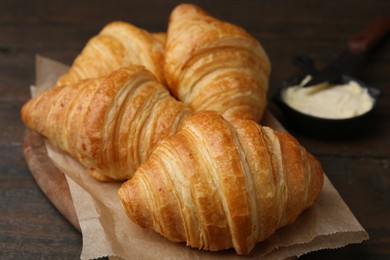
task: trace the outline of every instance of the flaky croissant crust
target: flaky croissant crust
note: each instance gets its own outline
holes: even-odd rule
[[[167,83],[173,94],[180,100],[188,104],[195,110],[216,110],[231,120],[244,118],[259,121],[263,114],[267,103],[268,82],[271,68],[269,60],[264,50],[258,41],[241,28],[235,25],[215,19],[198,7],[190,4],[181,4],[175,8],[171,14],[168,27],[164,66]]]
[[[160,83],[165,84],[163,68],[164,53],[165,37],[165,33],[159,33],[153,34],[134,25],[126,22],[118,21],[114,21],[105,26],[97,35],[91,38],[83,49],[81,53],[77,56],[70,69],[66,74],[59,78],[56,85],[73,84],[84,79],[106,76],[117,69],[131,65],[137,65],[144,66],[154,74]]]
[[[176,132],[184,119],[191,111],[189,107],[175,100],[163,86],[157,82],[154,76],[143,67],[134,65],[125,68],[121,68],[104,77],[84,80],[76,84],[58,86],[27,102],[22,109],[22,118],[27,126],[45,136],[52,144],[71,155],[83,164],[89,171],[91,175],[100,180],[121,180],[128,179],[140,164],[146,159],[160,139]]]
[[[188,246],[214,251],[234,247],[238,254],[248,254],[253,248],[256,242],[266,239],[277,229],[293,222],[301,212],[312,204],[320,193],[323,183],[323,171],[318,161],[310,154],[289,134],[282,132],[276,132],[269,128],[260,126],[251,120],[240,120],[230,123],[214,112],[208,111],[194,112],[188,117],[180,131],[174,135],[161,141],[149,158],[140,166],[132,179],[124,183],[118,193],[122,204],[129,217],[136,223],[143,227],[150,227],[172,241],[186,241]]]

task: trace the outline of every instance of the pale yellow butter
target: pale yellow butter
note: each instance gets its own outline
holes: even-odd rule
[[[302,86],[312,78],[309,74],[299,85],[286,88],[282,95],[283,100],[292,108],[306,114],[318,117],[332,119],[338,119],[349,118],[364,114],[371,109],[374,103],[374,99],[369,94],[366,88],[362,88],[356,81],[349,81],[348,83],[341,85],[332,85],[326,82],[311,87],[303,88]]]

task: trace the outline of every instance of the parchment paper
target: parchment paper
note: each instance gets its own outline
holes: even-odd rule
[[[245,257],[237,256],[233,250],[227,250],[214,253],[186,247],[184,243],[175,243],[171,242],[152,230],[141,228],[130,221],[121,207],[116,193],[121,183],[101,183],[90,177],[83,166],[66,154],[58,150],[46,142],[49,156],[60,170],[64,173],[68,182],[71,194],[83,236],[83,244],[81,259],[92,259],[107,256],[115,258],[134,259],[244,259],[280,259],[292,256],[299,256],[312,251],[328,248],[338,248],[353,243],[359,243],[369,238],[368,234],[356,219],[350,210],[326,176],[323,189],[316,203],[310,208],[303,212],[293,224],[278,230],[268,239],[257,244],[251,255]],[[32,94],[41,92],[41,87],[51,87],[58,77],[66,71],[67,67],[55,61],[37,55],[37,87],[32,87]],[[262,124],[280,130],[284,129],[268,111]]]

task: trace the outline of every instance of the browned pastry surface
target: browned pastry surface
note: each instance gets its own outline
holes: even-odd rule
[[[251,120],[238,120],[231,124],[215,112],[209,111],[200,111],[190,115],[179,132],[161,141],[149,158],[138,169],[131,180],[124,183],[118,192],[121,202],[129,217],[140,226],[151,228],[173,241],[186,241],[188,246],[214,251],[234,247],[238,254],[248,254],[257,242],[268,238],[276,229],[293,222],[302,211],[312,205],[322,189],[323,181],[323,172],[319,162],[300,145],[297,140],[287,133],[274,131],[267,127],[262,127]]]
[[[106,77],[84,80],[73,85],[65,85],[56,87],[29,101],[22,109],[22,118],[27,126],[45,136],[53,144],[62,150],[67,152],[83,164],[93,176],[100,180],[121,180],[129,178],[141,162],[145,160],[160,139],[176,132],[184,119],[191,111],[186,105],[175,100],[163,86],[157,82],[154,76],[143,67],[134,65],[129,67],[118,69]]]
[[[267,105],[268,82],[270,73],[270,62],[265,52],[259,42],[240,27],[214,18],[201,9],[191,4],[181,4],[175,8],[171,14],[168,27],[165,55],[165,72],[166,80],[173,94],[180,100],[188,104],[195,110],[215,110],[221,113],[228,119],[251,119],[258,122],[261,118]]]
[[[164,54],[164,33],[157,33],[153,34],[148,32],[129,23],[119,21],[115,21],[105,26],[100,33],[89,40],[80,54],[73,63],[69,71],[58,80],[57,85],[73,84],[83,79],[105,76],[117,69],[121,67],[128,66],[132,64],[144,66],[154,74],[160,83],[164,84],[163,60]]]

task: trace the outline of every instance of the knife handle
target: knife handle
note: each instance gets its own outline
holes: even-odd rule
[[[384,36],[389,32],[390,28],[390,16],[380,16],[375,19],[372,23],[358,33],[353,37],[352,37],[348,43],[348,48],[351,52],[356,54],[363,53],[367,52],[372,49],[375,44]]]

